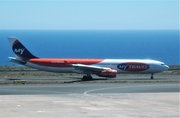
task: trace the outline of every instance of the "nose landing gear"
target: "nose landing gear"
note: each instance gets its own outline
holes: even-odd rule
[[[154,75],[152,72],[150,79],[154,79],[153,75]]]

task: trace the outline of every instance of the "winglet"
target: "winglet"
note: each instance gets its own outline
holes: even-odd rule
[[[15,55],[20,58],[23,59],[27,60],[28,59],[35,58],[39,58],[35,56],[28,51],[21,43],[22,42],[18,42],[20,41],[16,38],[14,37],[8,37],[8,39],[12,47],[12,49]]]

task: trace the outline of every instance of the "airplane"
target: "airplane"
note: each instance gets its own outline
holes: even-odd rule
[[[169,66],[164,63],[159,61],[147,59],[88,59],[68,58],[40,58],[35,56],[26,49],[26,48],[17,38],[13,37],[8,37],[8,39],[12,47],[12,51],[13,51],[16,57],[9,57],[9,61],[20,64],[28,67],[33,68],[44,71],[54,72],[61,73],[74,73],[85,74],[85,76],[83,76],[82,80],[91,80],[94,78],[90,75],[95,74],[100,77],[115,78],[117,74],[117,73],[134,74],[151,74],[150,80],[151,79],[155,78],[153,77],[154,73],[156,73],[168,70]]]

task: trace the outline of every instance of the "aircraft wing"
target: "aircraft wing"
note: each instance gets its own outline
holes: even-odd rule
[[[107,70],[112,69],[107,67],[94,66],[90,65],[78,64],[70,64],[74,67],[76,68],[74,69],[84,72],[91,72],[95,73],[100,72],[103,70]]]

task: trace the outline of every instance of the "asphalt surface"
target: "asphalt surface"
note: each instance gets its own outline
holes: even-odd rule
[[[92,81],[81,81],[80,78],[75,77],[59,78],[56,77],[52,78],[42,78],[44,77],[38,78],[0,78],[1,82],[9,82],[12,84],[5,85],[1,85],[0,88],[0,95],[34,95],[55,94],[75,94],[92,93],[90,94],[97,93],[147,93],[168,92],[179,92],[179,80],[180,80],[179,76],[160,76],[153,80],[149,79],[148,80],[146,76],[135,77],[129,76],[121,76],[123,77],[118,77],[114,79],[98,78],[96,78]],[[45,83],[48,81],[49,82],[67,82],[63,84],[49,84]],[[26,85],[22,85],[21,80],[23,80],[28,81]],[[31,82],[33,81],[34,83],[38,83],[39,84],[27,84]],[[18,81],[16,83],[12,83],[16,81]],[[116,82],[117,80],[117,83],[113,83],[114,81]],[[118,83],[119,80],[122,83]],[[17,83],[19,81],[21,83]]]
[[[104,94],[115,93],[113,94],[120,93],[152,93],[171,92],[179,92],[179,84],[177,83],[165,84],[159,83],[161,84],[144,83],[130,84],[117,84],[113,83],[95,84],[84,84],[80,83],[82,84],[50,84],[44,85],[40,84],[34,85],[1,85],[0,88],[0,95],[44,95],[55,94],[59,95],[64,94]]]
[[[7,81],[20,80],[35,81],[79,81],[83,78],[74,76],[64,77],[25,77],[21,76],[23,77],[16,77],[4,78],[0,78],[0,82],[2,81],[6,82]],[[139,81],[144,80],[152,80],[149,78],[151,77],[147,75],[145,76],[140,76],[142,75],[136,76],[138,75],[125,76],[121,75],[123,76],[118,76],[115,78],[106,78],[98,77],[96,76],[92,78],[95,80],[111,81],[112,79],[112,81],[121,80],[119,81],[124,80],[134,80],[132,81],[141,80]],[[154,79],[153,80],[172,81],[180,81],[180,75],[170,75],[172,76],[166,75],[162,76],[162,75],[160,76],[154,76]]]
[[[180,117],[179,110],[179,93],[180,89],[179,85],[179,76],[158,76],[155,80],[151,80],[147,77],[141,77],[125,76],[123,77],[119,77],[113,80],[104,80],[97,78],[98,80],[92,82],[79,82],[59,84],[16,84],[0,85],[0,117],[7,118],[15,118],[20,117],[25,118],[55,118],[60,117],[77,118],[118,118],[151,118],[149,117],[158,118],[162,118],[169,117],[178,118]],[[68,78],[1,78],[1,82],[18,80],[37,81],[70,81],[79,80],[79,78],[73,78]],[[108,81],[118,81],[116,80],[141,81],[155,81],[155,83],[133,83],[129,82],[125,83],[102,83]],[[165,81],[160,83],[159,81]]]

